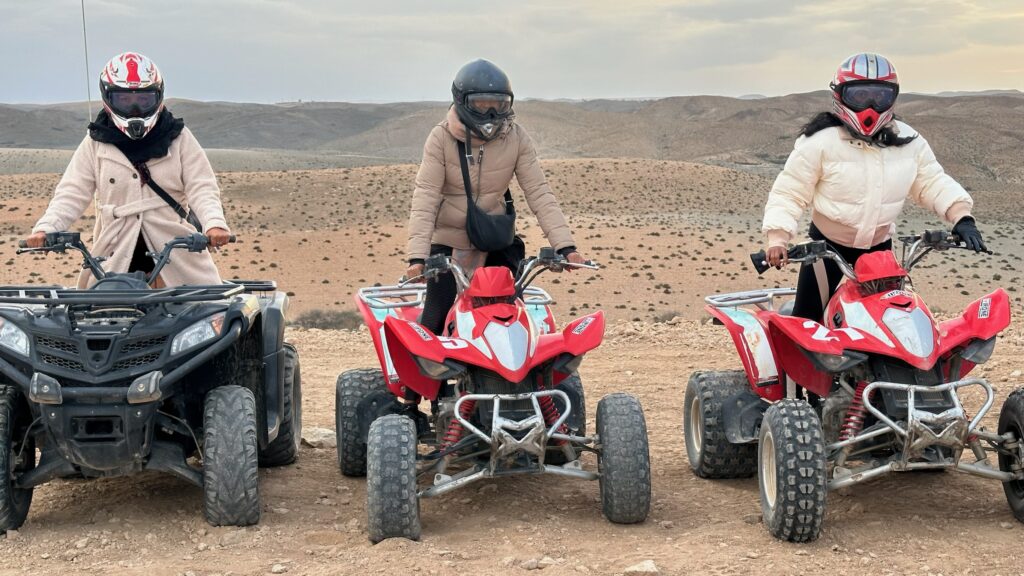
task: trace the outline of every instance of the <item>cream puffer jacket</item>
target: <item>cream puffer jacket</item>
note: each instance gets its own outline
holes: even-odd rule
[[[798,221],[808,206],[813,208],[812,221],[829,240],[845,246],[864,250],[890,239],[907,197],[953,224],[971,213],[972,199],[962,186],[945,173],[925,139],[919,135],[912,141],[902,146],[878,147],[852,137],[844,127],[829,127],[809,137],[798,138],[782,172],[778,175],[770,192],[765,209],[762,229],[766,234],[769,247],[784,246],[798,235]],[[901,138],[918,134],[906,124],[896,120],[894,126]]]

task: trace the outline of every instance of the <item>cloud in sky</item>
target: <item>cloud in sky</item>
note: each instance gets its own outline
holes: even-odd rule
[[[562,98],[637,97],[697,94],[784,94],[825,88],[836,65],[850,53],[872,49],[888,56],[899,66],[905,90],[921,92],[1024,87],[1024,5],[1018,0],[909,0],[811,1],[715,0],[676,2],[653,0],[574,0],[485,3],[463,0],[395,0],[384,2],[320,0],[86,0],[91,72],[94,77],[108,57],[123,50],[145,52],[161,66],[171,96],[208,100],[256,101],[327,100],[386,101],[448,99],[451,79],[461,64],[477,57],[490,58],[508,71],[519,97]],[[30,2],[3,2],[0,8],[0,102],[53,102],[85,99],[85,81],[79,0],[34,0]]]

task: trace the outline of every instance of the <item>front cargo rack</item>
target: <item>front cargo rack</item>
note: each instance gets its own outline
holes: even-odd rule
[[[154,289],[133,289],[111,290],[76,289],[53,286],[0,286],[0,305],[13,304],[56,306],[70,305],[75,306],[87,305],[106,306],[112,305],[129,306],[140,306],[162,304],[224,300],[249,291],[263,291],[255,285],[263,286],[265,283],[233,283],[229,284],[198,286],[183,286]]]

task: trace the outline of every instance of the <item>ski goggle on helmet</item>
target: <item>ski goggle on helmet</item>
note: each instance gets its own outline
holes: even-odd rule
[[[869,138],[873,136],[893,119],[893,111],[899,92],[899,83],[897,73],[893,64],[883,56],[872,53],[861,53],[849,57],[839,67],[830,85],[833,95],[833,113],[858,135]]]
[[[500,117],[507,115],[512,111],[512,98],[509,94],[493,93],[472,93],[465,97],[467,106],[475,112],[479,114],[493,114]]]
[[[162,101],[161,95],[158,91],[150,90],[143,90],[139,91],[131,90],[126,91],[112,90],[108,98],[110,107],[116,114],[125,118],[143,118],[155,112],[159,107]]]

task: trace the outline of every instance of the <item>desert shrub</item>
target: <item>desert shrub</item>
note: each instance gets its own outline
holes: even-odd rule
[[[291,325],[306,328],[341,330],[355,330],[362,324],[362,317],[358,312],[351,310],[313,309],[304,312],[290,322]]]

